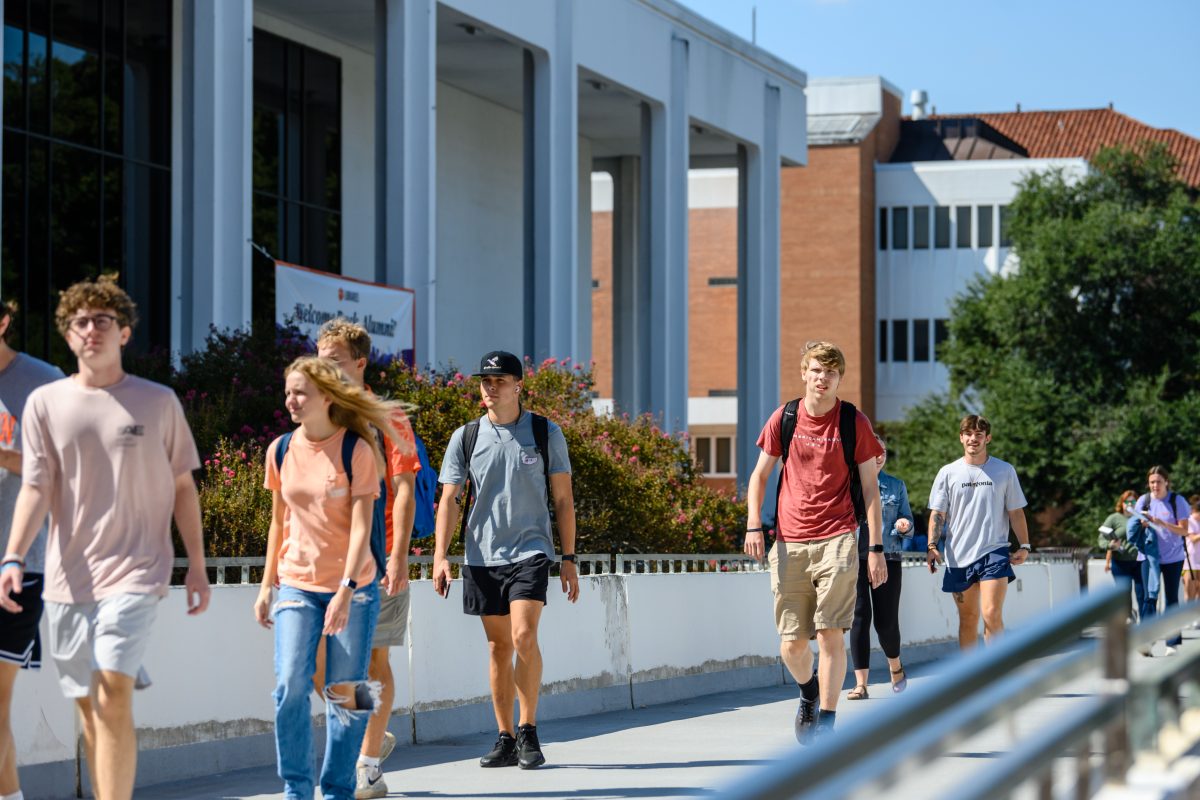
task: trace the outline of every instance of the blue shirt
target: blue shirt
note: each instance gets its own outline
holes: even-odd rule
[[[901,479],[881,471],[878,476],[881,503],[883,540],[885,557],[892,559],[899,559],[903,548],[903,540],[912,536],[915,530],[906,485]],[[866,558],[869,542],[869,533],[866,525],[862,525],[859,531],[859,550],[860,558]],[[900,534],[895,527],[898,519],[908,519],[909,529],[906,534]]]

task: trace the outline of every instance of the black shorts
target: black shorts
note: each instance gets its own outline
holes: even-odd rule
[[[551,560],[543,554],[538,554],[517,563],[497,566],[464,566],[462,571],[463,583],[463,608],[465,614],[478,616],[491,615],[503,616],[510,614],[510,603],[514,600],[531,600],[546,603]]]
[[[39,669],[41,665],[41,648],[39,632],[39,624],[43,611],[43,576],[39,573],[24,573],[21,594],[11,595],[21,607],[21,611],[15,615],[0,608],[0,661],[16,664],[27,669]]]

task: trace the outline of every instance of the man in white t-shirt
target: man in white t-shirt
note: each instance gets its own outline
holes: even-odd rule
[[[959,615],[958,639],[961,650],[976,645],[981,611],[985,638],[988,642],[1003,631],[1002,611],[1008,583],[1016,578],[1012,566],[1024,563],[1031,549],[1024,509],[1026,502],[1015,471],[1010,464],[988,455],[987,446],[991,441],[990,424],[983,416],[968,415],[961,421],[959,437],[964,449],[964,458],[941,467],[931,489],[927,565],[932,573],[944,555],[946,567],[942,590],[953,595]],[[1010,524],[1021,547],[1010,557],[1007,549]]]
[[[111,277],[77,283],[62,293],[56,312],[56,325],[79,361],[77,374],[39,387],[27,398],[22,421],[22,485],[16,501],[9,544],[0,571],[0,607],[12,612],[17,606],[9,594],[20,594],[27,550],[49,512],[43,593],[50,628],[49,649],[57,667],[63,694],[76,701],[80,714],[87,760],[96,796],[108,800],[130,800],[136,771],[137,744],[132,711],[133,690],[150,684],[142,665],[159,600],[167,594],[173,559],[170,525],[173,515],[189,560],[186,582],[189,614],[202,613],[209,601],[199,503],[192,472],[200,466],[196,447],[178,399],[171,389],[124,373],[121,356],[136,323],[136,306]]]

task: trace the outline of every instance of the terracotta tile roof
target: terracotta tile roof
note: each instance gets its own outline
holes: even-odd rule
[[[1178,163],[1177,175],[1192,187],[1200,187],[1200,140],[1172,129],[1160,129],[1152,127],[1109,108],[1057,111],[1029,111],[959,115],[937,115],[930,118],[970,116],[979,119],[1025,148],[1031,158],[1060,158],[1079,157],[1091,159],[1101,147],[1121,144],[1133,144],[1146,140],[1164,142]]]

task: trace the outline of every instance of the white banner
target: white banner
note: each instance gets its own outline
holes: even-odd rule
[[[275,280],[277,322],[281,325],[294,324],[315,342],[318,330],[323,323],[336,317],[343,317],[364,326],[371,337],[372,349],[382,356],[400,358],[410,365],[414,365],[415,313],[415,294],[413,290],[372,283],[276,261]]]

